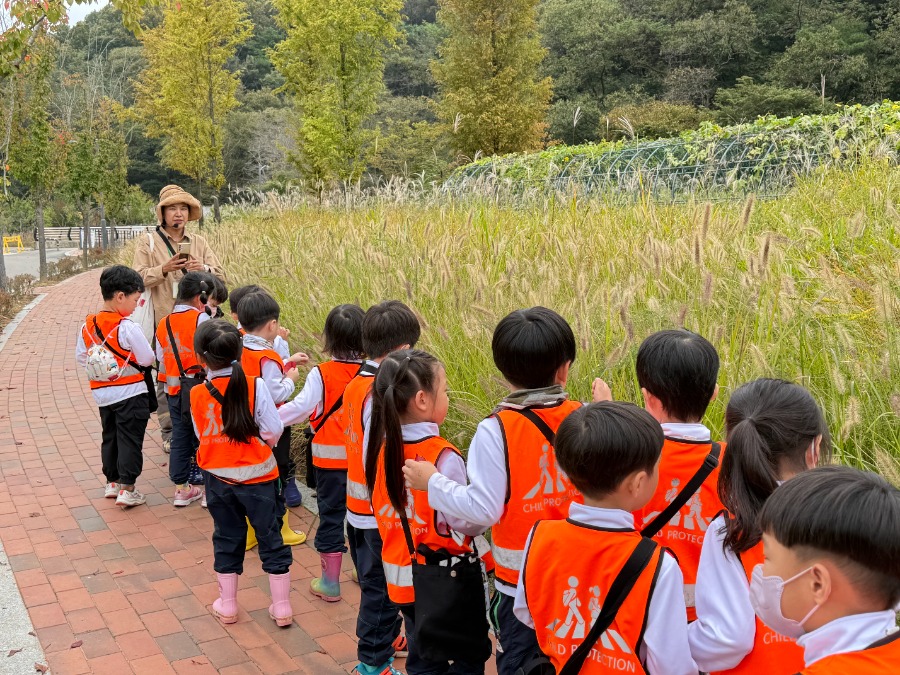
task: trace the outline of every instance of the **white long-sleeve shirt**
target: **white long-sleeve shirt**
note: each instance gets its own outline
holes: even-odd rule
[[[211,317],[205,312],[198,310],[197,308],[190,305],[180,304],[176,304],[172,312],[172,314],[188,311],[197,312],[197,324],[198,328],[203,323],[211,319]],[[164,359],[164,351],[157,340],[155,350],[156,354],[156,358],[159,363],[160,372],[165,374],[163,369]],[[173,377],[177,377],[177,374],[172,374]],[[193,349],[193,345],[189,346]]]
[[[279,414],[285,426],[302,423],[313,416],[319,417],[325,412],[324,407],[325,391],[321,371],[317,365],[310,372],[305,379],[304,386],[296,397],[279,408]],[[354,360],[349,362],[358,363]]]
[[[126,352],[126,356],[131,353],[133,360],[141,366],[151,366],[156,359],[153,349],[146,339],[140,326],[127,318],[123,318],[118,327],[117,334],[118,343]],[[92,395],[99,408],[115,404],[135,396],[148,393],[147,387],[144,382],[138,382],[133,384],[110,387],[104,387],[92,390]],[[79,331],[76,339],[75,352],[75,360],[79,367],[84,368],[86,364],[88,347],[84,341],[82,331]],[[101,339],[91,332],[92,337],[99,343]]]
[[[283,431],[283,426],[274,403],[264,382],[256,378],[254,410],[254,420],[259,428],[261,438],[272,448],[276,445]],[[223,369],[210,371],[207,376],[208,381],[218,377],[230,377],[233,369],[229,366]],[[195,435],[200,439],[200,432],[192,415]]]
[[[285,376],[280,366],[270,359],[264,359],[261,365],[261,377],[267,386],[272,399],[276,405],[283,403],[288,400],[295,390],[295,383]],[[273,344],[260,337],[246,333],[243,337],[243,348],[253,351],[261,351],[267,349],[274,349]]]
[[[698,669],[691,656],[687,632],[687,616],[683,593],[683,576],[675,559],[664,553],[659,575],[650,600],[644,637],[640,650],[640,657],[650,675],[697,675]],[[606,509],[571,503],[569,509],[569,519],[589,527],[618,530],[634,530],[634,520],[631,513],[616,509]],[[519,583],[516,589],[513,612],[522,623],[533,628],[534,622],[527,605],[524,586],[524,575],[520,575]],[[531,542],[531,533],[524,548],[526,560]],[[582,580],[582,587],[590,586]]]
[[[698,619],[689,625],[688,632],[692,656],[700,669],[705,672],[722,671],[736,667],[753,648],[755,639],[756,625],[755,614],[750,601],[749,582],[742,563],[732,551],[723,549],[725,518],[720,514],[708,527],[702,546],[698,569],[695,593],[695,607]]]
[[[846,616],[830,622],[800,637],[797,642],[804,650],[804,659],[806,667],[828,656],[859,651],[897,631],[897,615],[893,609],[882,611]]]

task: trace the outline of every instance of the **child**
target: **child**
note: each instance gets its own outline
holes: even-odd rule
[[[760,620],[778,632],[795,639],[804,650],[805,668],[802,675],[895,674],[900,666],[900,641],[896,611],[900,597],[900,490],[876,474],[836,466],[811,470],[777,489],[763,507],[759,519],[765,551],[765,562],[753,571],[750,594]]]
[[[427,493],[407,490],[402,471],[405,459],[423,459],[436,465],[441,474],[458,484],[466,485],[466,472],[463,458],[457,449],[439,435],[439,426],[446,418],[448,403],[446,372],[439,361],[429,354],[414,349],[391,353],[382,363],[374,382],[372,413],[367,450],[367,484],[371,493],[373,509],[383,543],[383,562],[390,599],[401,607],[405,619],[409,655],[405,664],[408,675],[450,672],[448,663],[424,658],[414,637],[416,610],[410,555],[400,515],[405,514],[415,550],[423,546],[433,552],[429,557],[441,558],[450,562],[467,561],[471,564],[480,564],[471,544],[471,536],[482,534],[482,527],[447,517],[429,507]],[[480,603],[457,597],[459,612],[452,620],[471,628],[483,623],[482,644],[473,643],[464,655],[465,660],[454,660],[452,672],[462,674],[484,674],[484,663],[491,653],[483,594]],[[419,553],[418,564],[432,562]]]
[[[347,385],[360,370],[362,355],[362,327],[364,312],[358,305],[345,304],[333,308],[327,316],[324,327],[324,351],[333,358],[314,367],[306,378],[302,391],[292,400],[278,409],[281,420],[286,426],[310,420],[311,429],[314,433],[311,442],[313,466],[307,467],[307,471],[315,471],[317,480],[316,496],[319,516],[319,525],[315,538],[315,547],[321,558],[322,576],[312,580],[310,586],[313,595],[329,602],[340,601],[340,576],[342,555],[347,551],[344,538],[346,511],[347,458],[344,432],[338,412],[343,404],[343,395]]]
[[[613,581],[642,540],[632,516],[649,500],[657,487],[659,462],[664,440],[662,429],[650,414],[631,403],[601,402],[576,410],[560,424],[556,441],[556,461],[584,497],[584,504],[572,503],[568,510],[568,520],[538,521],[530,532],[515,600],[515,617],[536,629],[539,646],[559,672],[594,624]],[[689,651],[682,574],[674,558],[657,545],[649,562],[622,603],[608,629],[598,639],[579,673],[591,674],[616,671],[673,675],[698,673]]]
[[[239,303],[245,296],[255,293],[268,293],[263,288],[257,285],[248,285],[234,289],[230,295],[231,316],[243,336],[244,331],[238,318],[237,309]],[[302,497],[293,479],[294,471],[293,461],[289,465],[290,478],[284,486],[285,500],[288,507],[299,507],[302,503]],[[278,334],[272,343],[274,349],[284,362],[291,361],[291,353],[287,341],[290,331],[279,324]]]
[[[214,321],[201,326],[196,333],[194,345],[200,361],[208,370],[208,381],[191,390],[191,407],[194,431],[200,439],[198,462],[205,473],[209,512],[213,519],[214,568],[217,574],[220,596],[213,604],[213,613],[225,624],[236,623],[238,616],[237,594],[238,576],[242,573],[248,520],[256,530],[263,570],[268,573],[272,602],[268,613],[278,626],[285,627],[292,623],[292,609],[289,601],[291,549],[282,542],[280,530],[284,505],[278,485],[279,477],[277,464],[271,449],[277,442],[283,428],[265,383],[258,378],[248,380],[240,364],[242,344],[238,330],[226,322]]]
[[[213,294],[209,297],[208,306],[208,312],[212,318],[224,318],[224,313],[221,307],[228,299],[229,296],[227,287],[223,281],[214,276],[215,288]]]
[[[492,415],[480,423],[470,445],[468,458],[469,486],[461,485],[438,473],[432,463],[408,461],[404,472],[413,490],[427,490],[431,507],[451,517],[486,528],[492,526],[492,549],[496,570],[496,591],[491,603],[491,614],[502,650],[496,654],[499,675],[513,675],[526,659],[539,651],[534,630],[517,620],[513,614],[513,605],[525,541],[531,528],[537,520],[564,518],[570,501],[579,497],[563,473],[557,469],[553,448],[554,434],[562,421],[581,404],[570,400],[564,390],[570,366],[576,357],[575,337],[568,323],[557,313],[542,307],[514,311],[498,323],[493,336],[492,348],[495,364],[508,382],[511,393],[499,405]]]
[[[95,345],[103,345],[113,356],[119,371],[116,379],[110,380],[97,372],[89,373],[91,393],[99,408],[102,428],[101,455],[103,471],[106,478],[105,498],[115,498],[118,506],[129,507],[145,503],[145,497],[134,485],[142,470],[142,446],[150,412],[147,386],[142,369],[151,366],[155,359],[153,351],[139,326],[128,318],[134,311],[145,285],[136,271],[121,265],[116,265],[104,270],[100,278],[100,289],[104,301],[102,311],[88,316],[76,343],[75,357],[80,368],[88,365],[88,350]]]
[[[273,341],[278,336],[280,308],[276,300],[265,291],[243,296],[237,306],[238,319],[244,331],[243,340],[242,367],[249,377],[259,377],[263,379],[276,406],[282,406],[293,393],[300,374],[294,364],[305,364],[308,360],[308,355],[298,352],[292,356],[287,367],[281,356],[273,349]],[[290,454],[290,431],[288,427],[273,450],[278,463],[282,486],[292,482]],[[282,536],[285,544],[292,546],[306,542],[306,533],[292,531],[288,521],[289,513],[286,507],[283,516]]]
[[[760,379],[739,387],[730,398],[725,417],[728,449],[723,458],[718,487],[720,497],[727,511],[715,518],[709,526],[703,545],[697,575],[696,600],[697,620],[688,627],[692,656],[701,670],[707,672],[793,674],[802,667],[801,651],[794,642],[780,637],[756,620],[750,598],[750,578],[754,566],[763,561],[762,532],[757,522],[762,505],[780,483],[818,464],[820,455],[830,456],[830,444],[824,418],[812,396],[802,387],[782,380]]]
[[[671,549],[680,564],[685,581],[685,597],[689,621],[696,619],[694,593],[701,548],[707,526],[723,508],[716,491],[721,446],[712,443],[709,429],[701,422],[709,404],[717,395],[718,355],[713,345],[701,336],[683,329],[659,331],[643,341],[637,354],[636,371],[646,410],[661,424],[666,438],[660,465],[659,489],[637,517],[641,529],[654,525],[663,525],[656,520],[684,490],[707,460],[713,468],[693,495],[683,494],[685,503],[666,523],[655,537],[659,543]]]
[[[347,486],[347,525],[350,553],[359,579],[361,594],[357,627],[359,665],[355,668],[364,675],[392,675],[397,672],[391,666],[392,657],[406,645],[400,632],[402,622],[398,607],[389,599],[382,560],[382,542],[372,508],[366,481],[366,440],[372,412],[371,389],[379,364],[392,352],[413,347],[420,337],[420,325],[414,313],[404,303],[394,300],[380,303],[369,308],[364,317],[362,328],[362,347],[368,358],[344,392],[341,422],[344,427],[348,463]]]
[[[191,469],[199,442],[194,434],[189,421],[189,411],[181,393],[181,378],[187,376],[199,376],[202,372],[194,351],[194,336],[198,326],[211,318],[205,310],[209,295],[214,291],[215,283],[211,274],[199,272],[188,272],[177,284],[178,296],[173,312],[160,322],[156,331],[156,355],[160,365],[159,380],[166,383],[168,404],[172,425],[172,434],[169,462],[169,475],[176,488],[173,504],[177,507],[183,507],[203,498],[204,494],[198,483],[190,484]]]

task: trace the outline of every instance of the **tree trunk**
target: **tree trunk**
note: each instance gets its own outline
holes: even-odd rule
[[[220,209],[219,200],[218,196],[213,196],[212,202],[214,221],[218,225],[221,221],[221,216]]]
[[[110,243],[110,237],[108,236],[107,223],[105,216],[105,208],[102,202],[99,206],[101,243],[104,251],[108,250]]]
[[[3,249],[0,247],[0,291],[7,291],[7,280],[5,264],[5,257],[3,253]],[[5,229],[2,227],[0,227],[0,241],[2,241],[2,237],[5,233]]]
[[[37,232],[39,256],[39,277],[42,281],[46,280],[48,270],[46,244],[44,225],[44,208],[42,200],[38,199],[35,206],[35,220],[37,228]]]
[[[89,206],[85,204],[82,211],[83,215],[83,266],[86,271],[89,267],[90,233],[90,213]]]

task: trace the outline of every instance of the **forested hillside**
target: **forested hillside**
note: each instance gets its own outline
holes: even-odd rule
[[[398,175],[439,182],[460,164],[485,156],[627,137],[667,137],[711,120],[728,125],[770,114],[830,113],[841,103],[871,103],[900,97],[900,0],[644,0],[336,0],[323,5],[311,0],[165,0],[144,9],[137,34],[124,27],[120,12],[109,5],[73,27],[58,25],[47,35],[42,57],[52,60],[45,120],[66,146],[64,165],[72,165],[72,147],[85,126],[94,130],[83,147],[96,147],[98,122],[113,146],[126,149],[116,169],[148,196],[176,180],[203,194],[226,198],[243,189],[282,189],[291,184],[319,185],[360,179],[367,184]],[[11,147],[31,126],[35,74],[26,69],[3,82],[4,92],[20,91],[19,113],[4,103]],[[5,222],[27,220],[32,189],[25,172],[9,161]],[[175,69],[164,56],[194,39],[217,49],[222,62],[216,73],[193,69],[186,51]],[[77,218],[79,200],[98,202],[96,186],[79,197],[60,173],[54,216],[60,222]],[[119,189],[135,209],[142,199],[123,184]],[[3,150],[8,160],[16,159],[15,147]],[[206,26],[205,37],[192,26]]]

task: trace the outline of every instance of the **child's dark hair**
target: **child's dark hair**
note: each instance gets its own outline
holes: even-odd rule
[[[139,273],[131,268],[123,265],[114,265],[103,270],[100,279],[100,283],[101,293],[104,300],[111,300],[117,292],[122,292],[126,295],[130,295],[136,292],[144,293],[145,289],[143,281]]]
[[[209,296],[215,292],[215,278],[210,274],[203,272],[188,272],[178,283],[178,302],[185,302],[190,301],[199,296],[201,303],[205,305],[209,298]]]
[[[344,304],[333,308],[327,316],[324,327],[324,351],[335,358],[348,360],[361,358],[364,353],[362,345],[362,328],[365,312],[356,304]]]
[[[616,490],[625,478],[638,471],[652,472],[661,455],[665,436],[660,425],[647,411],[633,404],[624,402],[601,402],[583,406],[566,417],[559,427],[555,439],[555,450],[557,463],[575,487],[588,498],[599,498]]]
[[[659,399],[667,414],[676,420],[684,422],[697,422],[703,417],[715,392],[720,363],[716,348],[703,337],[685,329],[657,331],[645,339],[639,347],[636,362],[636,372],[640,387]]]
[[[255,284],[238,287],[232,290],[229,297],[229,304],[232,313],[237,314],[237,308],[241,300],[248,295],[253,293],[266,292],[263,288]]]
[[[271,321],[279,319],[280,315],[280,306],[273,296],[266,292],[258,292],[244,296],[237,305],[238,320],[245,331],[254,331]]]
[[[776,490],[763,506],[758,520],[761,530],[795,553],[804,562],[822,553],[833,559],[855,586],[874,602],[881,604],[880,610],[894,609],[900,599],[900,539],[897,535],[900,521],[900,490],[879,475],[841,466],[829,466],[808,471],[788,481]]]
[[[822,412],[810,393],[803,387],[783,380],[762,378],[743,385],[734,392],[727,406],[725,417],[727,445],[722,462],[718,485],[718,495],[731,516],[727,521],[724,546],[738,554],[755,546],[762,539],[757,520],[762,506],[777,487],[782,471],[797,473],[807,470],[806,455],[816,438],[821,436],[820,463],[830,460],[830,439]]]
[[[229,382],[223,397],[222,416],[224,435],[235,443],[246,443],[260,434],[249,405],[248,381],[240,363],[243,347],[242,336],[236,327],[225,321],[206,321],[199,326],[195,334],[194,345],[195,352],[211,370],[218,370],[231,366],[232,372]]]
[[[382,358],[392,350],[404,345],[415,346],[420,336],[421,330],[419,322],[416,316],[408,306],[398,300],[389,300],[372,306],[365,314],[362,326],[362,345],[364,353],[370,358]]]
[[[374,489],[379,456],[384,448],[384,468],[386,487],[392,505],[401,514],[406,507],[405,480],[402,471],[404,463],[404,448],[400,416],[406,412],[409,403],[419,391],[433,392],[437,383],[437,371],[441,364],[435,357],[423,351],[410,349],[393,352],[382,362],[375,377],[372,394],[372,412],[366,452],[366,479],[370,492]]]
[[[223,281],[217,277],[213,276],[214,282],[214,291],[212,296],[219,305],[223,304],[228,300],[229,294],[227,287]]]
[[[495,328],[492,341],[492,351],[495,365],[509,383],[517,388],[534,389],[552,386],[555,382],[555,376],[560,367],[576,359],[576,342],[572,329],[563,317],[552,310],[538,306],[527,309],[516,310],[502,319]]]

